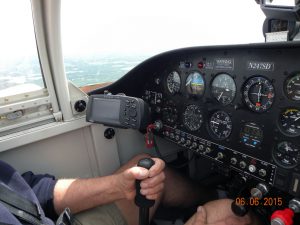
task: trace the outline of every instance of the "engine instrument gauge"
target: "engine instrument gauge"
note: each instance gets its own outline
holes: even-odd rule
[[[211,88],[212,94],[222,105],[226,105],[230,104],[233,100],[235,96],[236,92],[236,87],[235,83],[233,79],[230,75],[226,74],[218,74],[214,79],[211,85]]]
[[[180,91],[181,81],[179,73],[176,71],[172,71],[174,72],[169,73],[167,77],[167,87],[168,91],[172,94],[174,94]]]
[[[279,121],[279,127],[281,131],[285,134],[289,136],[294,136],[292,137],[299,136],[300,134],[300,109],[290,108],[288,109],[287,109],[280,114]]]
[[[287,96],[291,99],[296,101],[300,101],[300,74],[298,74],[294,76],[287,80],[285,89],[286,91]]]
[[[278,165],[284,168],[286,168],[288,169],[296,167],[299,163],[299,159],[300,155],[299,147],[290,142],[286,141],[285,141],[278,143],[278,144],[273,150],[273,158]]]
[[[187,93],[194,96],[198,96],[199,97],[203,95],[205,90],[205,85],[203,77],[200,73],[195,71],[189,74],[186,80],[186,87]]]
[[[255,148],[259,146],[263,140],[263,132],[259,125],[253,122],[248,122],[243,125],[241,130],[240,133],[240,142],[247,146]]]
[[[274,88],[272,84],[269,80],[265,78],[260,76],[256,76],[251,78],[245,83],[243,91],[243,95],[245,103],[249,109],[255,112],[264,112],[268,110],[272,105],[274,100],[275,94]]]
[[[183,114],[183,123],[185,127],[191,131],[197,131],[201,127],[203,120],[202,112],[199,106],[195,105],[191,105],[187,106]]]
[[[209,121],[209,128],[211,132],[213,137],[220,140],[223,140],[229,137],[231,133],[232,129],[232,121],[230,117],[227,112],[222,111],[218,111],[214,113],[213,113]]]
[[[166,102],[165,107],[162,108],[162,118],[163,122],[165,122],[170,125],[172,125],[176,123],[178,118],[178,112],[176,106],[174,102],[170,100]]]

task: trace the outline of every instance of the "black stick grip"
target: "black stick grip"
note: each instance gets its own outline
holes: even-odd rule
[[[241,217],[245,216],[248,212],[249,211],[249,207],[246,203],[242,205],[240,205],[236,204],[236,201],[233,201],[231,205],[231,209],[233,213],[237,216]],[[248,203],[248,198],[247,201]]]
[[[146,197],[140,193],[141,188],[140,185],[141,181],[140,180],[136,180],[136,191],[135,204],[139,207],[149,208],[153,206],[155,202],[155,200],[152,200],[146,199]],[[141,159],[138,163],[137,166],[145,168],[149,170],[155,163],[152,159],[148,158],[143,158],[145,159]]]

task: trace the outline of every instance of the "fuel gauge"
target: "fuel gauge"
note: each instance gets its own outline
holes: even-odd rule
[[[273,151],[273,158],[279,166],[283,167],[288,169],[296,167],[299,163],[299,147],[290,142],[286,141],[285,141],[278,143],[278,144]]]
[[[300,135],[300,110],[298,109],[292,108],[288,108],[281,113],[279,117],[279,127],[280,129],[285,135],[294,137]]]

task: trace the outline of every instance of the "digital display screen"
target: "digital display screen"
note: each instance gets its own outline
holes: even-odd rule
[[[243,130],[243,132],[249,135],[250,136],[255,137],[260,139],[261,137],[262,139],[262,130],[261,132],[260,128],[253,127],[248,125],[246,125]]]
[[[102,123],[109,125],[118,125],[120,124],[119,119],[120,108],[121,102],[119,99],[109,99],[97,98],[93,98],[92,107],[90,118],[92,121]]]

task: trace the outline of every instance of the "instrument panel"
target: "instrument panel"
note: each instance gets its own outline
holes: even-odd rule
[[[300,46],[296,44],[261,44],[257,45],[227,46],[179,49],[159,55],[146,61],[130,72],[123,78],[108,88],[109,91],[120,91],[128,95],[143,98],[149,105],[151,109],[153,122],[159,120],[163,125],[162,131],[155,133],[163,138],[191,151],[241,173],[274,186],[295,196],[300,196],[300,65],[298,61],[300,57]],[[132,86],[128,85],[129,81],[135,84]]]

